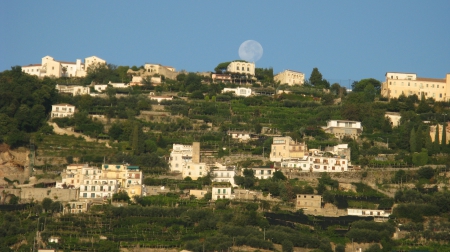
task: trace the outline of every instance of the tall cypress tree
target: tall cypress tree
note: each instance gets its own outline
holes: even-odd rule
[[[433,143],[431,137],[430,130],[428,130],[425,136],[426,141],[425,142],[425,146],[428,152],[429,157],[430,156],[434,154],[435,154],[433,146]]]
[[[445,121],[443,124],[442,132],[441,147],[441,151],[444,152],[445,152],[447,148],[446,148],[447,143],[446,130],[447,123]]]
[[[433,144],[433,152],[435,153],[439,153],[440,151],[439,133],[439,124],[436,125],[435,134],[435,140]]]
[[[414,128],[414,126],[411,130],[410,137],[410,149],[411,153],[413,153],[417,151],[416,149],[417,147],[416,134]]]
[[[416,132],[415,131],[416,139],[416,151],[420,153],[424,145],[424,137],[422,124],[420,124]]]

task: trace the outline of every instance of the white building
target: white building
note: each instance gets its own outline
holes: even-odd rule
[[[348,137],[355,139],[359,137],[362,133],[363,129],[361,122],[357,121],[341,120],[331,120],[327,121],[327,126],[322,127],[325,132],[328,133],[332,134],[337,138],[341,139],[347,136]]]
[[[233,187],[237,186],[234,181],[234,177],[236,174],[235,167],[227,167],[218,163],[217,163],[213,166],[216,168],[212,169],[211,168],[212,180],[214,182],[226,182],[230,183]]]
[[[65,93],[73,95],[71,96],[84,95],[89,95],[90,93],[90,87],[86,86],[87,87],[75,85],[65,85],[57,84],[55,87],[58,92],[61,93]]]
[[[274,168],[269,168],[261,167],[259,168],[250,168],[253,170],[254,174],[255,177],[261,180],[262,179],[269,179],[273,177],[273,173],[277,170]]]
[[[161,101],[169,101],[173,100],[173,96],[156,96],[150,95],[149,98],[150,96],[150,100],[155,100],[159,103],[161,103]]]
[[[232,139],[237,140],[241,142],[245,142],[250,140],[251,138],[251,133],[247,132],[235,131],[228,131],[228,134]]]
[[[239,61],[232,61],[227,67],[227,72],[236,73],[247,74],[253,76],[255,75],[255,65],[256,64],[247,62]]]
[[[237,88],[224,88],[222,91],[222,93],[226,93],[229,92],[233,93],[237,96],[242,96],[247,97],[251,95],[252,94],[252,90],[249,88],[243,88],[239,87]]]
[[[85,58],[85,62],[83,64],[80,59],[77,59],[76,62],[56,61],[52,56],[46,56],[42,58],[41,64],[31,64],[26,66],[22,66],[22,71],[26,73],[40,77],[57,77],[55,78],[64,77],[85,77],[87,73],[88,68],[97,64],[106,64],[106,61],[98,57],[94,56],[89,57]]]
[[[82,168],[84,167],[86,168],[90,166],[87,164],[71,164],[66,167],[66,169],[61,174],[62,178],[62,182],[61,183],[57,182],[55,188],[65,188],[63,187],[70,188],[79,188],[80,186],[83,182]]]
[[[212,189],[212,200],[214,201],[220,199],[232,199],[232,186],[226,183],[214,183]]]
[[[102,92],[107,91],[105,90],[109,87],[108,86],[107,84],[96,84],[95,83],[94,88],[97,92]]]
[[[102,174],[102,169],[95,167],[83,167],[81,170],[82,179],[82,183],[80,185],[80,199],[100,199],[111,198],[113,194],[117,192],[118,188],[118,181],[112,178],[108,178]]]
[[[296,71],[290,70],[286,70],[282,72],[281,72],[274,76],[274,81],[279,82],[281,83],[279,84],[287,84],[291,86],[294,85],[303,85],[304,83],[305,76],[304,73]]]
[[[341,144],[333,147],[329,147],[330,151],[324,152],[317,149],[310,149],[308,154],[301,158],[283,159],[281,162],[274,164],[278,167],[282,168],[286,168],[302,172],[347,172],[350,164],[349,157],[350,159],[350,151],[347,144]]]
[[[391,212],[386,210],[370,209],[360,209],[348,208],[347,210],[347,214],[350,216],[355,216],[366,217],[371,216],[369,217],[374,217],[374,221],[380,221],[378,222],[387,221],[391,213]]]
[[[192,155],[193,151],[192,149],[192,145],[173,144],[173,148],[170,154],[169,165],[170,170],[173,172],[179,172],[181,173],[184,167],[186,167],[187,163],[191,162],[192,160]]]
[[[110,85],[114,88],[127,88],[130,86],[126,83],[112,83],[111,81],[107,84]]]
[[[73,116],[75,112],[75,106],[69,104],[65,104],[58,104],[52,105],[51,118],[58,118],[69,117],[73,117]]]

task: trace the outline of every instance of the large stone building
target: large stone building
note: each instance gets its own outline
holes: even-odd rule
[[[326,134],[327,133],[332,134],[337,138],[341,139],[347,136],[348,137],[355,139],[359,137],[362,133],[363,129],[361,122],[356,121],[342,120],[331,120],[327,121],[327,126],[322,127]]]
[[[57,77],[55,78],[64,77],[85,77],[87,73],[87,69],[91,66],[98,64],[106,64],[106,61],[98,57],[94,56],[89,57],[85,58],[84,64],[81,61],[81,59],[77,59],[76,62],[57,61],[52,56],[46,56],[42,58],[41,64],[31,64],[26,66],[22,66],[22,71],[26,73],[40,77]]]
[[[199,178],[207,175],[209,171],[209,167],[207,164],[200,161],[200,142],[194,142],[193,145],[187,145],[173,144],[173,148],[170,155],[169,165],[171,172],[180,172],[183,178],[189,177],[195,180]]]
[[[304,142],[302,143],[295,141],[290,137],[274,137],[270,153],[270,161],[277,162],[281,161],[284,159],[300,158],[304,157],[306,152],[308,152],[307,147]]]
[[[416,95],[421,99],[422,96],[427,99],[428,98],[432,98],[437,101],[449,101],[450,97],[450,73],[446,74],[446,77],[441,79],[417,77],[417,74],[413,73],[409,73],[387,72],[385,82],[382,83],[381,92],[382,96],[390,99],[397,98],[404,93],[405,96]]]
[[[304,83],[305,76],[304,73],[296,71],[290,70],[286,70],[282,72],[281,72],[274,76],[274,81],[279,82],[281,83],[279,84],[287,84],[291,86],[294,85],[303,85]]]
[[[247,62],[241,61],[232,61],[227,67],[227,72],[234,73],[247,74],[253,76],[255,75],[255,65],[256,64]]]

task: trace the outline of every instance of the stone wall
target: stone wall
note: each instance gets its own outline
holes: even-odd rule
[[[74,200],[78,200],[79,196],[79,189],[69,189],[47,188],[35,188],[29,187],[31,188],[11,189],[4,189],[8,192],[17,196],[21,198],[21,203],[25,203],[32,200],[37,201],[41,201],[45,198],[49,198],[55,201],[59,201],[66,202]]]

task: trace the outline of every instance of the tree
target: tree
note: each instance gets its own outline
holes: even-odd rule
[[[315,86],[321,83],[322,81],[322,75],[319,71],[317,67],[315,67],[315,69],[314,67],[310,76],[309,81],[311,85]]]
[[[416,134],[414,128],[411,129],[409,144],[410,144],[410,152],[413,153],[417,151],[417,145]]]
[[[442,152],[445,152],[447,148],[447,144],[446,129],[447,123],[444,121],[442,129],[441,146],[441,147]]]
[[[284,241],[283,239],[282,246],[282,252],[293,252],[293,248],[294,248],[292,241],[291,241],[287,239],[285,239]]]
[[[226,73],[228,65],[232,62],[221,62],[223,63],[219,63],[214,69],[215,72],[219,74],[221,74]]]
[[[53,202],[54,201],[49,198],[44,198],[42,201],[42,206],[45,211],[46,212],[51,209],[51,206]]]
[[[379,94],[381,89],[381,82],[377,80],[372,78],[367,78],[369,79],[361,79],[360,81],[356,82],[356,81],[352,83],[352,91],[355,92],[363,92],[367,86],[371,85],[376,90],[376,94]]]
[[[433,153],[439,153],[440,149],[439,134],[439,124],[436,125],[435,134],[435,139],[433,145]]]

